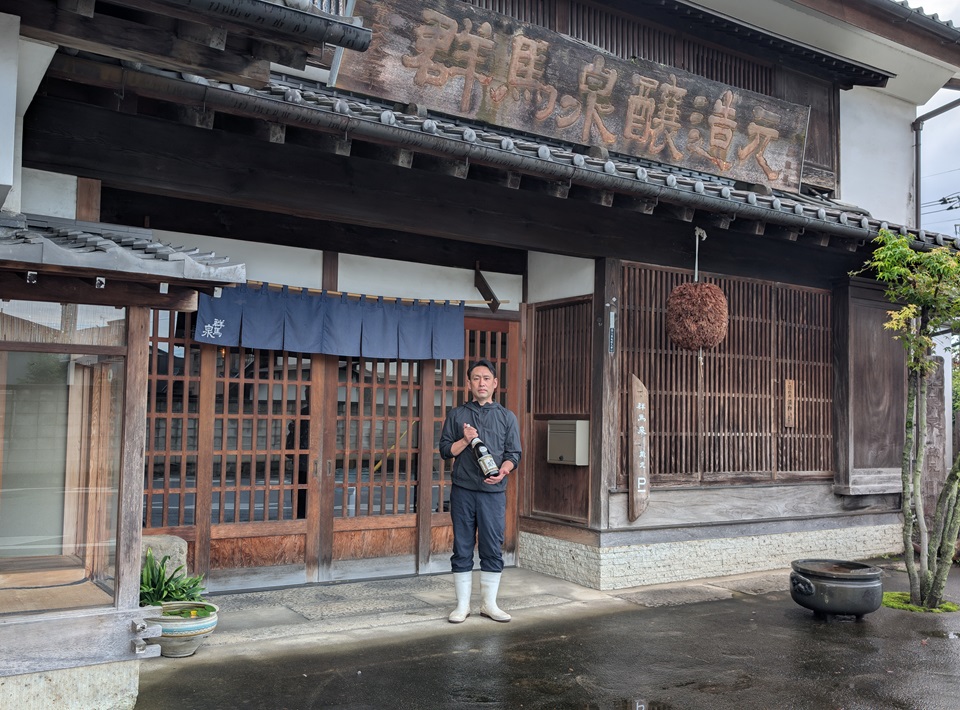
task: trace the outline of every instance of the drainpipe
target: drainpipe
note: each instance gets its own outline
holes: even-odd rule
[[[960,106],[960,98],[953,101],[918,117],[911,125],[915,135],[915,228],[920,231],[921,225],[921,135],[924,122],[940,115]]]

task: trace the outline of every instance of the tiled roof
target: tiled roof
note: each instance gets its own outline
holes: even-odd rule
[[[66,270],[89,270],[100,275],[122,274],[135,280],[182,282],[243,283],[246,279],[245,264],[231,264],[229,257],[219,256],[212,252],[202,253],[199,249],[172,245],[156,240],[150,230],[122,226],[43,217],[28,216],[20,219],[6,219],[0,222],[0,260],[56,267]]]
[[[952,20],[941,20],[937,13],[929,14],[925,12],[922,6],[913,7],[907,0],[888,0],[889,2],[894,3],[916,14],[952,30],[960,31],[960,29],[954,24]]]
[[[476,125],[438,116],[428,117],[401,112],[389,105],[342,95],[323,87],[309,87],[275,77],[266,90],[239,89],[243,94],[316,111],[318,121],[347,135],[366,136],[382,141],[389,139],[402,147],[445,153],[453,157],[468,157],[473,162],[490,164],[553,180],[569,180],[574,184],[599,188],[743,219],[817,231],[862,242],[873,238],[881,228],[908,235],[922,246],[952,245],[960,249],[960,238],[916,229],[874,218],[865,209],[824,198],[816,198],[781,192],[766,195],[754,190],[736,188],[731,180],[619,155],[604,159],[588,157],[576,151],[574,146]],[[215,109],[217,101],[207,104]]]
[[[301,79],[273,75],[267,88],[257,89],[144,67],[104,67],[101,62],[87,66],[81,58],[62,57],[54,70],[66,76],[83,76],[94,71],[101,86],[123,86],[125,90],[159,96],[217,111],[318,131],[508,171],[562,185],[575,185],[625,196],[654,209],[667,205],[709,213],[721,220],[780,226],[790,239],[804,233],[830,237],[826,242],[852,250],[873,239],[882,227],[910,237],[919,248],[948,244],[960,248],[960,238],[921,230],[876,218],[861,208],[829,199],[782,192],[767,194],[761,189],[745,189],[728,179],[627,156],[591,157],[582,153],[583,147],[437,115],[400,111],[395,105],[350,95]]]

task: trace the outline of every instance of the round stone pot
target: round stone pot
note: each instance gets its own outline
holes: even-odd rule
[[[823,559],[794,560],[790,577],[791,596],[797,604],[813,611],[816,616],[823,618],[833,615],[854,615],[859,621],[866,614],[876,610],[882,605],[882,569],[857,562]]]
[[[160,625],[162,633],[160,637],[145,639],[149,643],[155,643],[160,645],[162,657],[185,657],[193,655],[204,639],[213,632],[218,622],[218,606],[205,602],[166,602],[162,604],[163,614],[144,618],[149,625]],[[171,615],[167,612],[181,612],[195,610],[200,613],[209,612],[206,616]]]

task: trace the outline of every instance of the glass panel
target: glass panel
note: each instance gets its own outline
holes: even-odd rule
[[[0,417],[2,432],[0,459],[0,614],[109,605],[113,603],[115,591],[115,555],[121,457],[124,375],[123,356],[26,352],[0,352]],[[59,332],[76,334],[90,320],[85,317]],[[111,337],[122,334],[122,326]]]
[[[124,308],[78,304],[66,304],[11,300],[0,302],[0,340],[12,342],[27,342],[41,344],[62,344],[100,346],[124,346],[126,342],[126,313]]]

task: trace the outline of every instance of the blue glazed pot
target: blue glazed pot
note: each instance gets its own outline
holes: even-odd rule
[[[184,617],[165,614],[144,618],[148,624],[161,626],[161,637],[146,639],[146,642],[159,644],[161,648],[161,655],[167,657],[186,657],[194,654],[205,638],[213,632],[218,622],[218,606],[206,602],[165,602],[162,606],[163,612],[195,609],[214,608],[208,616]]]

